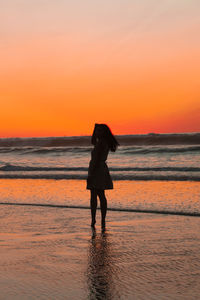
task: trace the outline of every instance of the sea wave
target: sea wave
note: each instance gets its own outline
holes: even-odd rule
[[[131,171],[138,172],[188,172],[200,172],[200,167],[127,167],[121,166],[123,167],[110,167],[109,170],[113,172],[126,172],[124,171],[131,172]],[[0,167],[0,171],[8,172],[13,171],[22,171],[26,172],[35,171],[41,172],[39,171],[68,171],[66,172],[73,171],[87,171],[89,167],[45,167],[37,166],[39,167],[27,166],[23,166],[8,164],[6,164]]]
[[[89,153],[93,147],[85,146],[80,146],[72,147],[68,146],[66,147],[0,147],[0,153],[6,153],[4,154],[10,153],[20,155],[46,155],[51,154],[58,155],[67,153],[72,154],[80,154]],[[153,146],[148,145],[144,146],[120,146],[117,152],[120,155],[138,155],[168,153],[176,153],[174,154],[183,153],[200,153],[200,146],[172,146]]]
[[[49,154],[56,153],[54,154],[60,153],[64,153],[68,152],[75,153],[86,153],[90,152],[91,148],[89,147],[71,147],[67,146],[69,147],[0,147],[0,153],[13,153],[15,152],[22,155],[33,154]]]
[[[200,152],[200,146],[189,146],[183,147],[185,146],[179,147],[174,147],[166,146],[158,147],[154,146],[152,147],[144,146],[142,147],[132,147],[124,148],[122,151],[123,154],[129,154],[127,155],[133,154],[131,155],[146,154],[156,153],[154,154],[161,153],[177,153],[196,152]]]
[[[5,166],[0,167],[0,171],[10,172],[11,171],[23,171],[27,172],[32,171],[67,171],[86,171],[89,169],[85,167],[43,167],[37,166],[39,167],[27,166],[23,166],[8,164],[3,165]]]
[[[179,144],[184,145],[195,145],[200,144],[200,133],[183,133],[169,134],[165,134],[149,133],[151,134],[129,135],[116,135],[120,145],[175,145]],[[91,136],[75,136],[73,137],[46,137],[24,138],[0,138],[0,147],[23,147],[28,146],[49,147],[54,147],[77,146],[87,146],[91,145]]]
[[[117,180],[122,181],[120,180],[137,181],[155,181],[153,180],[162,181],[200,181],[200,175],[183,174],[157,174],[159,175],[153,174],[146,175],[134,174],[112,174],[112,176],[113,180]],[[0,178],[5,179],[47,179],[62,180],[71,179],[86,180],[87,176],[87,174],[77,174],[75,173],[69,174],[43,173],[34,174],[32,173],[20,173],[14,172],[12,173],[0,173]]]

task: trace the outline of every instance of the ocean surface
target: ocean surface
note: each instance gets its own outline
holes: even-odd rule
[[[110,152],[107,161],[114,184],[114,190],[107,192],[110,210],[167,213],[200,216],[200,133],[194,134],[157,134],[122,136],[117,136],[120,145],[115,153]],[[85,208],[89,208],[89,192],[86,188],[87,171],[92,147],[90,141],[91,137],[55,137],[53,138],[34,138],[0,139],[0,204],[18,204]]]
[[[200,133],[194,134],[157,134],[141,135],[119,136],[118,138],[120,145],[116,153],[109,153],[108,164],[113,180],[146,180],[189,181],[200,181]],[[18,178],[41,179],[86,179],[91,150],[90,137],[59,137],[57,138],[36,138],[0,139],[0,178]]]

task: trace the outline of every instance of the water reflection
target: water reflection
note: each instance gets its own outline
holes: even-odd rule
[[[112,272],[113,268],[111,260],[111,249],[108,237],[106,231],[97,234],[95,229],[93,229],[91,238],[89,242],[88,260],[87,277],[89,292],[89,299],[111,299],[111,292],[113,292],[112,285]]]

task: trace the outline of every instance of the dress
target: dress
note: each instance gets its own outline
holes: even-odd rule
[[[88,174],[87,183],[87,189],[100,189],[102,190],[113,189],[113,183],[106,162],[109,150],[109,147],[106,141],[102,139],[102,140],[98,141],[91,153],[91,160],[89,164]]]

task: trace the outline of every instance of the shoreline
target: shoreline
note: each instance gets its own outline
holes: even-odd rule
[[[152,214],[171,215],[181,216],[200,217],[200,213],[190,212],[179,212],[163,210],[164,211],[152,210],[133,209],[119,208],[109,208],[108,206],[107,211],[126,212],[133,213]],[[80,209],[80,210],[84,209],[90,210],[90,207],[88,206],[77,206],[73,205],[69,206],[67,205],[49,204],[23,203],[22,203],[1,202],[0,201],[0,205],[17,206],[24,206],[43,207],[52,208],[71,209]],[[100,210],[100,207],[97,207],[98,210]]]
[[[114,181],[114,189],[106,191],[106,195],[108,200],[108,208],[111,210],[133,212],[144,212],[184,215],[195,215],[199,216],[200,212],[200,204],[199,200],[200,190],[200,186],[199,182],[157,181]],[[0,203],[12,203],[18,205],[22,204],[29,205],[36,205],[57,207],[80,207],[89,208],[90,191],[86,189],[86,180],[64,180],[42,179],[0,179]]]

